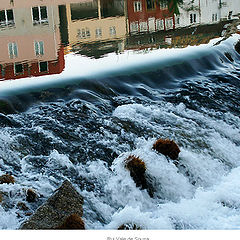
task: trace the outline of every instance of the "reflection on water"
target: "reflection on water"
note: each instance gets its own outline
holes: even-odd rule
[[[0,79],[13,79],[61,73],[65,66],[64,55],[72,52],[94,58],[99,58],[108,53],[114,52],[119,53],[129,49],[176,48],[207,43],[212,39],[223,35],[226,30],[226,23],[234,21],[240,12],[240,5],[238,0],[221,1],[203,0],[192,1],[188,0],[74,0],[41,0],[29,1],[1,0],[0,13]]]

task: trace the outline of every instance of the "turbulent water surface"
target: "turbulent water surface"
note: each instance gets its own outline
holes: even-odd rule
[[[69,179],[84,198],[84,209],[83,218],[87,229],[116,229],[124,223],[133,223],[144,229],[240,229],[240,105],[240,56],[235,47],[239,40],[239,33],[226,39],[218,38],[208,44],[182,49],[157,49],[147,52],[140,50],[127,50],[121,53],[108,53],[99,59],[82,57],[77,54],[69,54],[65,56],[66,66],[61,79],[58,75],[46,76],[45,84],[35,91],[30,82],[41,85],[41,77],[1,82],[4,90],[0,96],[11,103],[16,112],[11,114],[0,114],[0,175],[10,172],[15,178],[16,184],[0,184],[0,191],[5,193],[8,197],[6,202],[0,206],[0,229],[17,229],[28,217],[18,211],[17,202],[23,201],[26,189],[33,188],[40,195],[37,203],[25,203],[33,211],[48,198],[64,179]],[[154,190],[153,197],[149,196],[148,192],[137,187],[124,165],[124,161],[130,154],[138,156],[146,163],[147,172]],[[152,145],[157,138],[172,138],[181,148],[178,165],[152,149]],[[104,65],[103,69],[93,68],[91,74],[82,74],[77,63],[81,60],[89,61],[86,66]],[[14,89],[22,81],[21,90]],[[47,84],[48,76],[51,83]]]

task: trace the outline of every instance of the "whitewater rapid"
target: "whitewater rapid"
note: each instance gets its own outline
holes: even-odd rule
[[[0,206],[0,229],[17,229],[27,217],[20,213],[16,205],[24,198],[27,187],[35,189],[41,198],[37,204],[27,204],[32,212],[51,195],[64,179],[69,179],[84,198],[83,219],[87,229],[116,229],[124,223],[135,224],[143,229],[240,229],[240,223],[240,158],[240,130],[239,107],[233,102],[239,100],[239,77],[236,73],[239,69],[239,56],[233,49],[235,37],[215,47],[209,56],[212,66],[200,70],[204,64],[200,57],[192,67],[197,72],[185,76],[189,68],[183,69],[182,77],[173,80],[166,89],[161,88],[161,75],[148,73],[143,78],[147,81],[140,87],[138,82],[132,82],[131,74],[126,78],[108,78],[106,89],[111,89],[111,94],[104,89],[104,81],[94,82],[97,88],[84,90],[87,97],[91,94],[93,99],[83,98],[83,90],[77,87],[65,99],[61,97],[52,100],[33,103],[26,111],[7,116],[16,122],[12,125],[3,126],[0,131],[0,175],[8,172],[15,176],[16,184],[0,184],[0,190],[6,194],[8,200],[4,206]],[[138,189],[129,173],[124,167],[124,160],[131,154],[138,156],[145,162],[147,168],[146,172],[154,189],[154,197],[150,197],[147,191]],[[152,150],[153,143],[159,137],[173,139],[180,146],[179,163],[178,167],[164,156]],[[223,56],[222,48],[229,51],[235,59],[233,63]],[[119,94],[126,85],[133,95]],[[154,88],[152,77],[160,79]],[[186,57],[184,61],[191,65],[192,61]],[[172,67],[176,72],[180,66]],[[170,72],[168,76],[173,76],[175,72]],[[139,94],[140,89],[145,90]],[[117,81],[109,82],[109,79]],[[198,87],[204,89],[199,91]],[[139,88],[135,89],[136,84]]]

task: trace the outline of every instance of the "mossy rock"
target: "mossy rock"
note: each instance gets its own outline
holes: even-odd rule
[[[20,226],[20,229],[55,229],[60,226],[65,227],[64,222],[67,218],[73,214],[77,214],[80,218],[82,216],[83,212],[82,206],[83,202],[83,197],[77,192],[69,181],[65,180],[61,186],[57,189],[55,191],[51,197],[41,206],[40,206],[32,216]],[[68,219],[71,223],[72,218]]]
[[[130,171],[130,175],[134,181],[137,187],[138,187],[141,189],[146,189],[150,197],[153,197],[154,193],[154,189],[151,183],[151,178],[150,176],[146,174],[146,167],[145,162],[140,159],[140,158],[133,155],[130,155],[125,161],[125,168]]]
[[[159,139],[154,143],[153,148],[153,149],[162,154],[169,157],[173,160],[179,159],[178,158],[178,156],[180,152],[180,150],[178,146],[173,140],[165,139]]]
[[[5,183],[10,184],[10,183],[14,184],[15,182],[15,181],[14,177],[8,174],[3,174],[5,175],[0,176],[0,184],[4,184]]]
[[[77,214],[71,214],[71,215],[64,219],[63,223],[55,228],[55,229],[62,230],[69,230],[74,229],[78,230],[77,229],[81,230],[85,229],[85,225],[81,217]]]
[[[133,179],[136,184],[137,187],[141,187],[144,189],[146,189],[147,186],[145,176],[146,167],[145,164],[140,158],[133,155],[131,155],[124,161],[126,162],[125,167],[130,171],[130,175]]]

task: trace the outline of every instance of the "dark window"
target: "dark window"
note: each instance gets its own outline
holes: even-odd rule
[[[9,10],[4,10],[0,11],[0,25],[4,26],[9,25],[14,25],[14,17],[13,10],[11,9],[7,9]]]
[[[39,65],[39,71],[42,72],[47,72],[48,70],[48,62],[40,62]]]
[[[43,20],[47,19],[47,10],[46,6],[41,6],[40,8],[41,16],[42,21]]]
[[[37,24],[48,24],[48,22],[47,7],[45,6],[36,6],[38,7],[33,7],[32,10],[33,23],[34,25]]]
[[[13,21],[14,20],[13,11],[14,10],[11,9],[7,10],[7,15],[8,21]]]
[[[39,21],[39,12],[38,7],[34,7],[32,8],[33,20],[35,21]]]
[[[5,15],[5,11],[3,10],[4,11],[0,11],[0,22],[5,22],[6,20]]]
[[[15,74],[19,74],[23,73],[23,64],[15,64]]]
[[[146,0],[147,7],[148,11],[150,9],[154,9],[155,7],[155,1],[153,0]]]

